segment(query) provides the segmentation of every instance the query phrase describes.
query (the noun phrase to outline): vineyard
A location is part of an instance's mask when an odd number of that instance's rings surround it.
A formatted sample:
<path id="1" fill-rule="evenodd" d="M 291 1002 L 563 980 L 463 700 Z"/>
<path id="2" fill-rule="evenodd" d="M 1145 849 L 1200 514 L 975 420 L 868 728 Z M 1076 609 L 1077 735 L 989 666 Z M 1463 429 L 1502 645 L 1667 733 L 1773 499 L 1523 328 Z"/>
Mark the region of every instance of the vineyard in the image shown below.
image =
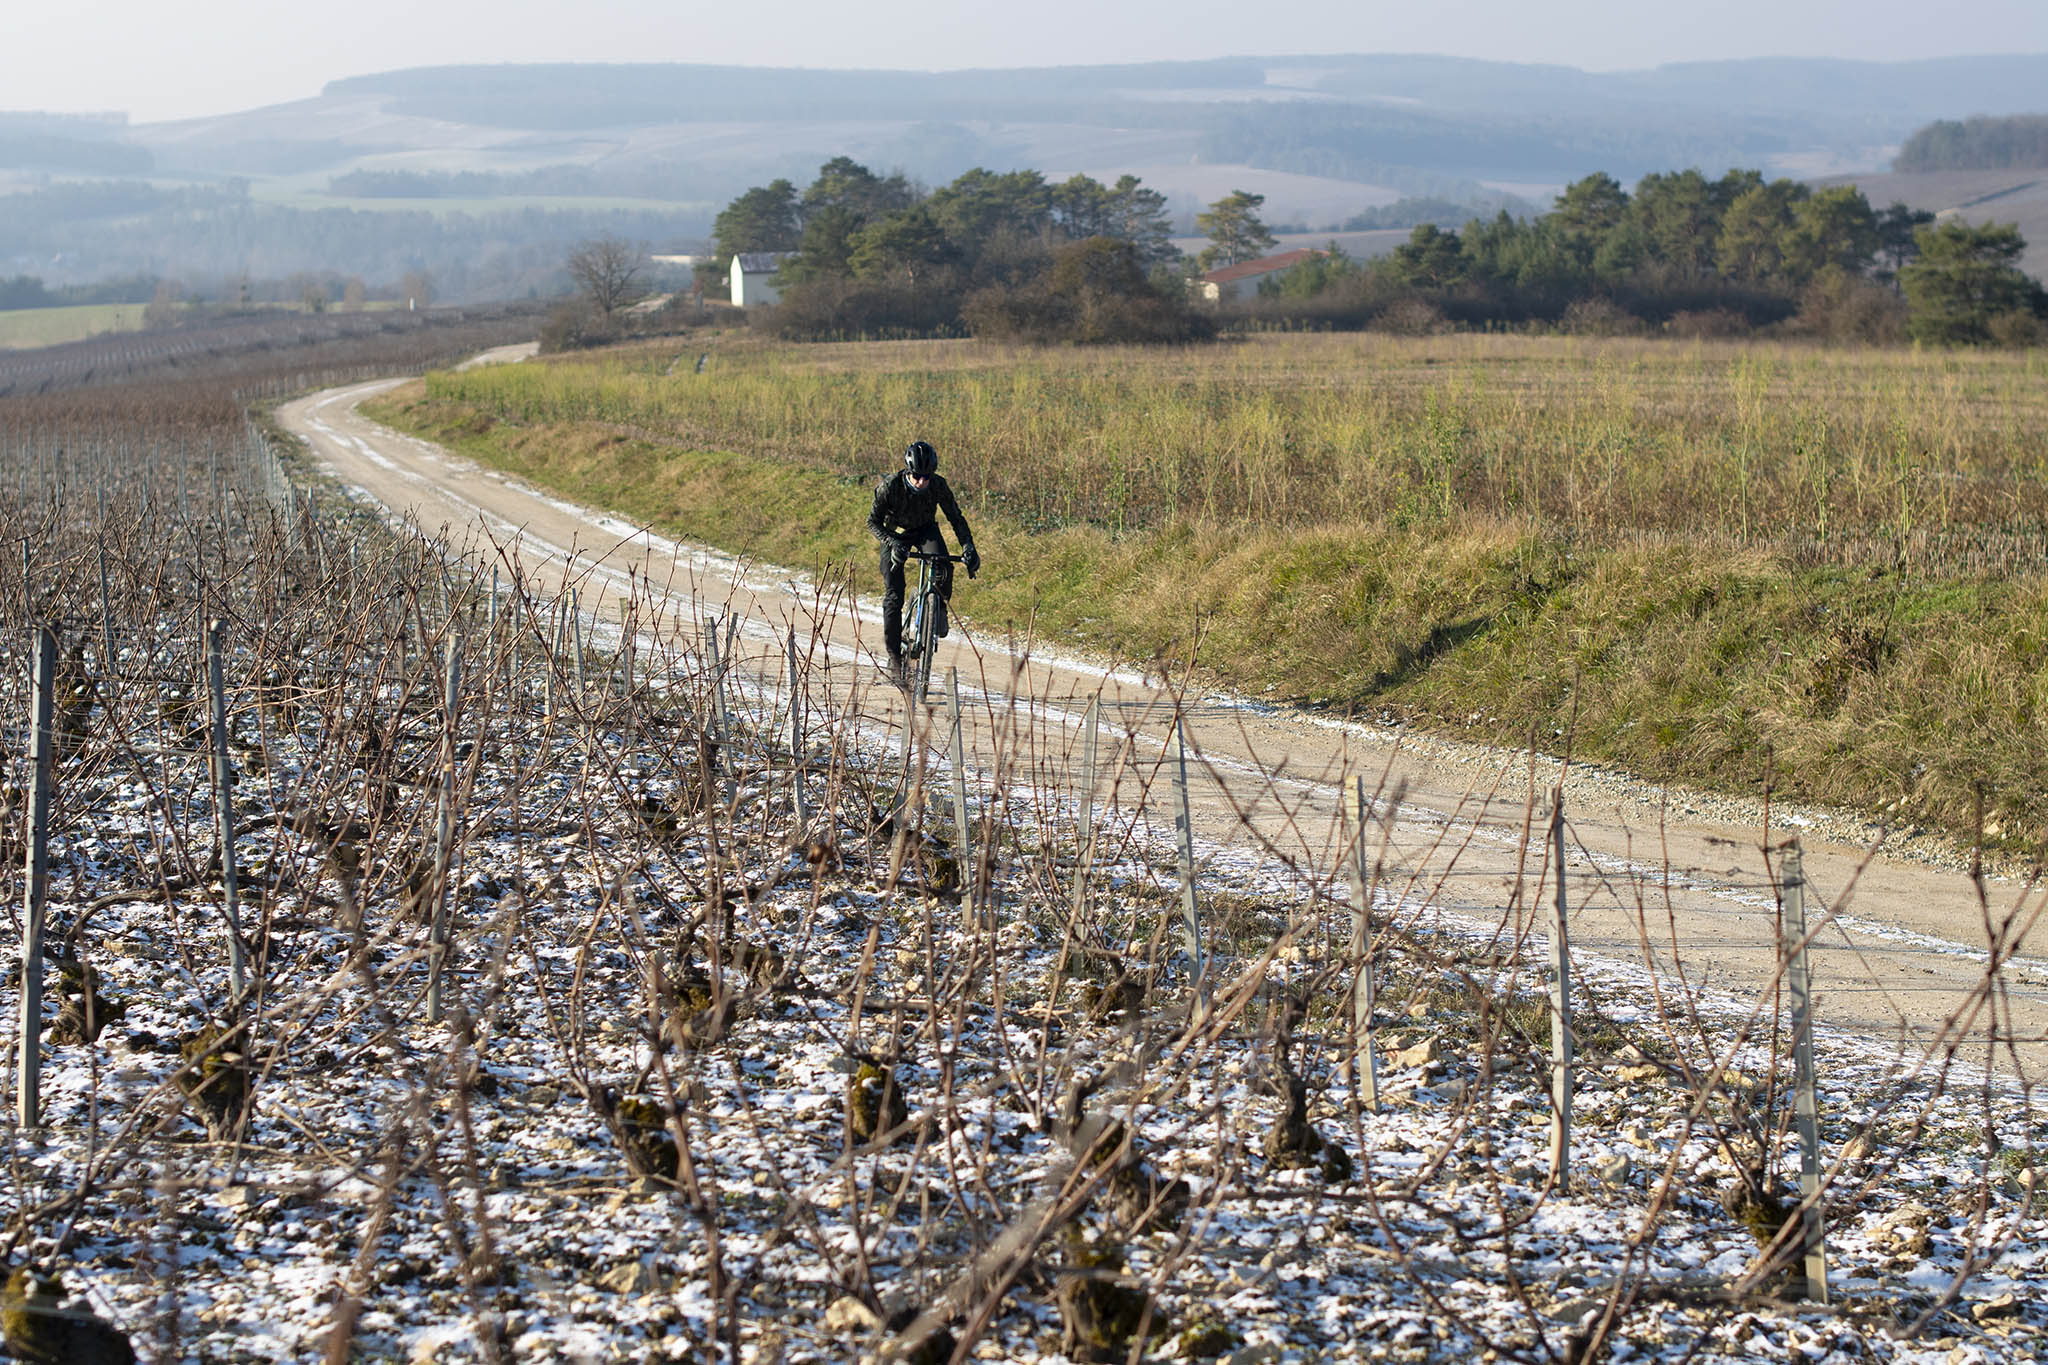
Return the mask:
<path id="1" fill-rule="evenodd" d="M 992 650 L 950 704 L 909 708 L 839 641 L 858 605 L 836 582 L 802 580 L 769 611 L 727 582 L 632 579 L 600 610 L 593 563 L 543 565 L 480 530 L 423 531 L 331 486 L 291 444 L 242 418 L 243 397 L 409 363 L 404 355 L 304 348 L 279 371 L 216 355 L 205 384 L 91 384 L 0 403 L 0 538 L 23 549 L 0 579 L 7 901 L 27 961 L 0 993 L 9 1020 L 5 1340 L 19 1359 L 192 1361 L 1481 1360 L 2026 1360 L 2048 1317 L 2038 1115 L 2001 1002 L 2040 983 L 2011 957 L 2042 904 L 2031 887 L 1989 910 L 1982 985 L 1934 1035 L 1901 1042 L 1797 1026 L 1789 992 L 1694 979 L 1654 954 L 1553 968 L 1552 907 L 1613 890 L 1563 873 L 1567 819 L 1538 792 L 1525 810 L 1525 864 L 1482 917 L 1446 908 L 1465 853 L 1452 833 L 1421 855 L 1390 846 L 1404 793 L 1354 772 L 1344 818 L 1310 817 L 1276 767 L 1208 771 L 1245 818 L 1231 841 L 1193 837 L 1173 734 L 1197 696 L 1171 677 L 1164 715 L 1016 693 L 1014 665 Z M 1802 1198 L 1795 1067 L 1800 1044 L 1819 1056 L 1818 1162 Z M 1768 905 L 1788 889 L 1777 846 L 1752 889 Z M 1552 985 L 1569 993 L 1570 1045 L 1559 1048 Z"/>
<path id="2" fill-rule="evenodd" d="M 501 307 L 439 311 L 256 315 L 201 322 L 175 328 L 98 337 L 77 342 L 0 353 L 0 399 L 38 395 L 91 386 L 125 385 L 172 380 L 205 384 L 226 378 L 245 401 L 299 387 L 317 375 L 331 379 L 350 373 L 353 365 L 368 364 L 367 374 L 449 358 L 498 342 L 522 339 L 532 331 L 531 312 Z"/>

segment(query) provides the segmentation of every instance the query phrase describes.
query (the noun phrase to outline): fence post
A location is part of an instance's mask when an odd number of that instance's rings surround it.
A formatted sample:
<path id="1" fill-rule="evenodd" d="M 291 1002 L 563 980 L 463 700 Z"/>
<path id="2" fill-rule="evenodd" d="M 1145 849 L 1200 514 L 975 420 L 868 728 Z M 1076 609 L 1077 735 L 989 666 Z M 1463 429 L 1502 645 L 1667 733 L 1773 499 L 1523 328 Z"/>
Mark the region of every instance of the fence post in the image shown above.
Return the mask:
<path id="1" fill-rule="evenodd" d="M 578 707 L 581 708 L 587 704 L 584 652 L 580 611 L 580 590 L 572 585 L 569 593 L 567 623 L 573 650 L 575 687 Z"/>
<path id="2" fill-rule="evenodd" d="M 1187 749 L 1185 730 L 1185 714 L 1176 717 L 1175 732 L 1174 786 L 1176 803 L 1175 826 L 1178 837 L 1181 890 L 1182 929 L 1193 970 L 1198 1019 L 1208 1014 L 1209 986 L 1202 946 L 1197 899 L 1191 813 L 1186 763 Z"/>
<path id="3" fill-rule="evenodd" d="M 621 636 L 619 654 L 623 675 L 623 695 L 629 702 L 635 692 L 637 664 L 638 610 L 637 583 L 629 578 L 628 595 L 619 601 Z"/>
<path id="4" fill-rule="evenodd" d="M 543 671 L 544 692 L 547 722 L 552 725 L 559 715 L 561 698 L 563 660 L 566 650 L 563 621 L 564 601 L 558 596 L 554 600 L 543 628 L 542 638 L 547 667 Z"/>
<path id="5" fill-rule="evenodd" d="M 808 799 L 804 781 L 806 773 L 803 699 L 793 623 L 789 628 L 786 641 L 786 653 L 790 695 L 789 740 L 792 762 L 794 810 L 799 838 L 803 837 L 809 827 Z"/>
<path id="6" fill-rule="evenodd" d="M 956 864 L 960 874 L 963 908 L 963 927 L 971 934 L 976 932 L 976 867 L 972 854 L 972 843 L 967 815 L 965 774 L 966 762 L 957 680 L 957 668 L 949 666 L 947 677 L 947 703 L 950 732 L 949 747 L 954 825 L 957 833 Z"/>
<path id="7" fill-rule="evenodd" d="M 103 650 L 102 671 L 109 688 L 107 702 L 111 708 L 113 698 L 115 661 L 113 628 L 107 559 L 102 532 L 98 547 L 98 578 L 102 623 L 102 646 Z"/>
<path id="8" fill-rule="evenodd" d="M 1806 1297 L 1825 1306 L 1829 1301 L 1821 1180 L 1821 1164 L 1817 1083 L 1812 1038 L 1812 999 L 1807 944 L 1802 847 L 1795 837 L 1781 849 L 1781 880 L 1784 902 L 1784 929 L 1788 985 L 1792 1006 L 1792 1025 L 1795 1066 L 1795 1117 L 1801 1156 L 1800 1187 Z"/>
<path id="9" fill-rule="evenodd" d="M 1554 789 L 1551 828 L 1552 861 L 1554 872 L 1554 910 L 1551 939 L 1550 994 L 1553 1116 L 1551 1162 L 1554 1183 L 1561 1191 L 1569 1188 L 1569 1168 L 1574 1046 L 1570 1009 L 1571 970 L 1568 937 L 1568 899 L 1565 875 L 1565 835 L 1564 790 L 1561 783 Z"/>
<path id="10" fill-rule="evenodd" d="M 1088 876 L 1092 863 L 1094 830 L 1093 809 L 1095 791 L 1100 698 L 1099 694 L 1091 700 L 1084 718 L 1081 770 L 1077 804 L 1078 823 L 1077 854 L 1072 897 L 1072 915 L 1077 920 L 1085 909 Z"/>
<path id="11" fill-rule="evenodd" d="M 1363 778 L 1356 776 L 1349 806 L 1356 842 L 1351 879 L 1352 901 L 1352 928 L 1351 951 L 1357 967 L 1353 985 L 1352 1016 L 1353 1067 L 1362 1066 L 1356 1078 L 1362 1084 L 1368 1113 L 1380 1113 L 1374 1019 L 1376 988 L 1371 956 L 1370 919 L 1371 880 L 1368 874 L 1366 844 L 1368 805 Z"/>
<path id="12" fill-rule="evenodd" d="M 711 676 L 713 719 L 718 728 L 718 738 L 721 743 L 729 740 L 730 720 L 726 703 L 723 658 L 719 639 L 718 622 L 716 616 L 706 616 L 703 621 L 705 652 Z"/>
<path id="13" fill-rule="evenodd" d="M 713 695 L 713 716 L 717 731 L 713 741 L 721 748 L 732 748 L 733 738 L 725 691 L 725 669 L 719 645 L 717 617 L 707 616 L 703 622 Z M 730 775 L 735 767 L 733 757 L 726 755 L 722 765 L 727 775 L 721 783 L 722 802 L 729 810 L 735 799 L 734 781 Z"/>
<path id="14" fill-rule="evenodd" d="M 245 986 L 243 946 L 239 930 L 238 884 L 234 848 L 235 817 L 231 799 L 233 780 L 228 753 L 222 644 L 223 620 L 214 617 L 206 629 L 206 661 L 211 719 L 214 798 L 221 851 L 222 903 L 228 929 L 230 983 L 234 995 L 239 1001 Z"/>
<path id="15" fill-rule="evenodd" d="M 444 725 L 435 860 L 430 885 L 433 902 L 430 913 L 430 970 L 427 998 L 427 1022 L 437 1024 L 441 1018 L 441 986 L 448 940 L 448 910 L 454 841 L 454 810 L 457 776 L 456 731 L 461 665 L 459 639 L 451 630 L 445 646 L 444 701 Z"/>
<path id="16" fill-rule="evenodd" d="M 56 677 L 57 643 L 54 631 L 46 626 L 35 630 L 31 707 L 31 760 L 28 827 L 25 832 L 24 905 L 21 968 L 21 1004 L 17 1082 L 17 1122 L 22 1128 L 38 1126 L 40 1107 L 40 1039 L 42 1023 L 43 942 L 46 908 L 48 856 L 47 841 L 53 744 L 52 723 Z"/>

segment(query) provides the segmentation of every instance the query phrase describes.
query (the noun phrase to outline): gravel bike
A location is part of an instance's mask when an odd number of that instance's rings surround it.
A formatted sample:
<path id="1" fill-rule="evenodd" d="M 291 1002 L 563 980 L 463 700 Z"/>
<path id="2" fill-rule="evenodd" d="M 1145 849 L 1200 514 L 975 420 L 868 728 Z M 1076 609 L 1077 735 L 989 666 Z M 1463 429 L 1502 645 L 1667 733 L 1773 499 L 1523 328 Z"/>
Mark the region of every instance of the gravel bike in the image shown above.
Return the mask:
<path id="1" fill-rule="evenodd" d="M 918 550 L 905 553 L 905 560 L 919 562 L 919 576 L 916 591 L 911 603 L 911 614 L 905 628 L 906 686 L 910 686 L 912 698 L 921 699 L 927 696 L 934 652 L 936 619 L 943 606 L 934 565 L 943 562 L 965 564 L 964 556 Z"/>

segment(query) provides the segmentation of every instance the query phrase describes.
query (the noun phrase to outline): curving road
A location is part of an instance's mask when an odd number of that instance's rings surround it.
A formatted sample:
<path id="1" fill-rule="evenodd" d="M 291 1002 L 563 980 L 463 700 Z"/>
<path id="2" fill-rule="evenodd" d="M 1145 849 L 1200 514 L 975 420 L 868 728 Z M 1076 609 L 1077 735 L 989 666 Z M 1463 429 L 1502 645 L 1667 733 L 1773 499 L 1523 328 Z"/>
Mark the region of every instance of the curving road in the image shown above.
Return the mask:
<path id="1" fill-rule="evenodd" d="M 1526 901 L 1549 906 L 1541 811 L 1525 848 L 1528 794 L 1553 788 L 1559 765 L 1519 753 L 1471 749 L 1266 709 L 1238 698 L 1190 698 L 1184 713 L 1195 761 L 1195 827 L 1214 858 L 1269 856 L 1274 849 L 1311 868 L 1331 868 L 1338 857 L 1338 798 L 1349 774 L 1364 775 L 1369 789 L 1403 794 L 1383 830 L 1388 885 L 1408 899 L 1488 925 L 1499 920 L 1519 877 Z M 278 416 L 337 478 L 447 541 L 513 557 L 543 593 L 575 580 L 586 616 L 616 622 L 629 584 L 668 595 L 682 621 L 714 602 L 741 612 L 763 669 L 778 668 L 784 630 L 818 631 L 842 678 L 865 679 L 870 711 L 903 707 L 898 692 L 872 685 L 881 629 L 873 600 L 826 613 L 808 609 L 816 592 L 787 574 L 646 534 L 610 516 L 576 506 L 362 416 L 358 403 L 403 381 L 394 379 L 325 391 L 284 405 Z M 1670 971 L 1676 961 L 1692 986 L 1750 998 L 1770 988 L 1777 970 L 1777 910 L 1756 825 L 1725 825 L 1691 816 L 1662 818 L 1637 785 L 1574 769 L 1565 779 L 1572 952 Z M 1807 842 L 1804 852 L 1819 1023 L 1915 1054 L 1961 1035 L 1980 1045 L 1994 1017 L 1982 1004 L 1988 924 L 2028 925 L 2048 892 L 1992 881 L 1982 895 L 1965 874 L 1833 842 Z M 1174 697 L 1156 681 L 1035 650 L 1018 657 L 963 623 L 938 658 L 984 700 L 975 710 L 985 732 L 1010 698 L 1029 703 L 1055 745 L 1071 745 L 1090 699 L 1101 696 L 1105 737 L 1128 734 L 1140 763 L 1156 761 L 1173 720 Z M 2048 960 L 2021 954 L 2006 966 L 1994 1027 L 2015 1044 L 1997 1065 L 2039 1073 L 2048 1061 Z M 1154 819 L 1171 826 L 1160 782 Z M 514 347 L 487 358 L 518 359 Z M 971 613 L 973 588 L 958 600 Z"/>

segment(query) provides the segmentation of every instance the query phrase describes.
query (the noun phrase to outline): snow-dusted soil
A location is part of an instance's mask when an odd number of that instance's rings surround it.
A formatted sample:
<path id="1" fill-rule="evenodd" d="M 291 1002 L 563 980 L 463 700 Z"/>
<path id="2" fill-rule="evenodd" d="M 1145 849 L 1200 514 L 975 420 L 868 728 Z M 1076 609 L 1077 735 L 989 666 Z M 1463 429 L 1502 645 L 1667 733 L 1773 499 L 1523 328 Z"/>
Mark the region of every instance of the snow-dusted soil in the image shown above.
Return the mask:
<path id="1" fill-rule="evenodd" d="M 2043 1219 L 2031 1182 L 2043 1129 L 2028 1097 L 1983 1082 L 1970 1057 L 1925 1060 L 1821 1033 L 1829 1308 L 1786 1297 L 1785 1275 L 1759 1272 L 1759 1241 L 1723 1204 L 1739 1156 L 1794 1179 L 1786 1023 L 1771 1000 L 1716 998 L 1614 967 L 1581 974 L 1569 1187 L 1554 1187 L 1540 925 L 1446 915 L 1425 894 L 1375 890 L 1377 1113 L 1348 1079 L 1351 908 L 1316 875 L 1238 852 L 1200 848 L 1204 973 L 1181 947 L 1174 834 L 1110 807 L 1095 812 L 1100 852 L 1074 915 L 1076 810 L 1006 771 L 973 773 L 973 824 L 1002 833 L 984 913 L 962 908 L 955 861 L 874 828 L 892 805 L 896 742 L 843 691 L 814 699 L 801 778 L 814 824 L 798 829 L 783 697 L 734 684 L 711 810 L 669 799 L 698 779 L 695 736 L 711 715 L 705 660 L 680 647 L 640 660 L 630 706 L 610 665 L 593 659 L 580 715 L 562 654 L 551 721 L 533 653 L 514 668 L 473 650 L 461 715 L 451 942 L 436 1023 L 428 1018 L 429 930 L 405 905 L 437 830 L 438 672 L 433 652 L 305 658 L 335 691 L 293 709 L 251 703 L 268 664 L 244 638 L 233 712 L 242 916 L 259 953 L 230 1053 L 248 1057 L 252 1109 L 211 1135 L 179 1093 L 180 1045 L 230 1008 L 208 773 L 182 704 L 159 686 L 122 693 L 118 744 L 72 749 L 51 860 L 50 933 L 79 947 L 119 1013 L 95 1045 L 45 1045 L 42 1126 L 4 1134 L 15 1251 L 52 1266 L 150 1360 L 720 1360 L 841 1360 L 920 1345 L 875 1323 L 941 1328 L 920 1359 L 1091 1359 L 1065 1325 L 1093 1286 L 1134 1291 L 1131 1321 L 1091 1358 L 1204 1353 L 1234 1360 L 1550 1360 L 1595 1347 L 1617 1361 L 2030 1360 L 2048 1323 Z M 1281 1153 L 1283 1068 L 1302 1077 L 1309 1125 L 1350 1171 Z M 944 755 L 903 823 L 949 839 Z M 399 771 L 373 831 L 341 833 L 342 794 L 370 788 Z M 884 1073 L 905 1096 L 894 1141 L 849 1136 L 861 1096 L 889 1122 Z M 1135 976 L 1129 1016 L 1089 1007 L 1120 967 Z M 342 865 L 358 878 L 365 933 L 352 935 Z"/>

